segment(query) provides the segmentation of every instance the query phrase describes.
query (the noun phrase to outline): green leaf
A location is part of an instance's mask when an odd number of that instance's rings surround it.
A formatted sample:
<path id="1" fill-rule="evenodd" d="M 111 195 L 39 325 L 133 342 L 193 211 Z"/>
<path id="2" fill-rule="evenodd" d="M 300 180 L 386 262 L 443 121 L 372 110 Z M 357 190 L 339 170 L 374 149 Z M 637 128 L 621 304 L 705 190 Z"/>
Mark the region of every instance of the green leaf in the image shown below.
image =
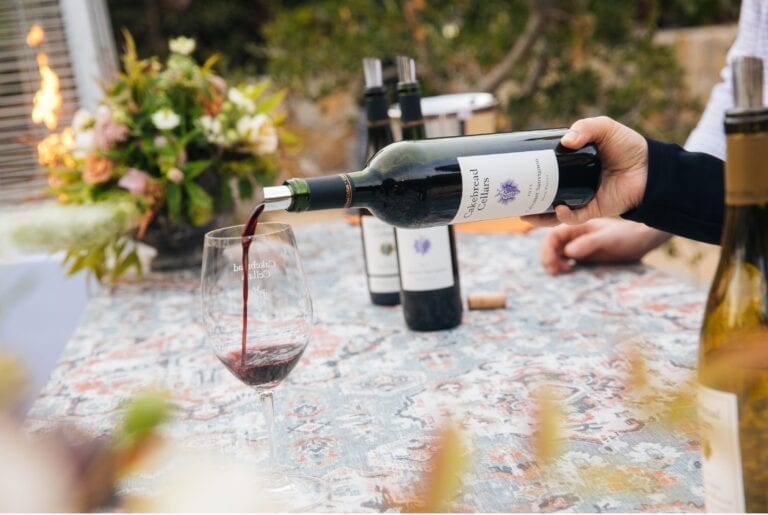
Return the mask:
<path id="1" fill-rule="evenodd" d="M 197 137 L 203 134 L 202 130 L 200 128 L 194 127 L 184 134 L 178 141 L 179 147 L 186 148 L 189 143 Z"/>
<path id="2" fill-rule="evenodd" d="M 246 87 L 246 93 L 252 100 L 256 100 L 266 89 L 269 86 L 270 82 L 269 80 L 263 80 L 256 84 L 250 85 Z"/>
<path id="3" fill-rule="evenodd" d="M 141 264 L 137 252 L 133 250 L 112 269 L 111 276 L 111 281 L 114 282 L 122 276 L 130 267 L 134 267 L 138 275 L 141 276 Z M 118 256 L 122 253 L 122 249 L 118 254 Z"/>
<path id="4" fill-rule="evenodd" d="M 194 225 L 201 226 L 210 220 L 213 214 L 213 199 L 204 189 L 194 182 L 185 182 L 184 187 L 188 197 L 189 201 L 187 208 L 187 214 Z"/>
<path id="5" fill-rule="evenodd" d="M 181 168 L 185 175 L 186 180 L 190 180 L 194 179 L 207 170 L 212 162 L 212 160 L 199 160 L 197 161 L 192 161 L 188 162 Z"/>
<path id="6" fill-rule="evenodd" d="M 150 435 L 158 426 L 171 419 L 176 407 L 169 399 L 158 393 L 147 392 L 135 397 L 126 405 L 121 427 L 117 431 L 115 437 L 119 445 L 134 445 Z"/>
<path id="7" fill-rule="evenodd" d="M 181 222 L 181 214 L 182 192 L 181 188 L 175 183 L 169 181 L 166 185 L 166 200 L 170 216 L 173 221 L 177 222 Z"/>
<path id="8" fill-rule="evenodd" d="M 201 67 L 201 73 L 206 74 L 211 72 L 213 67 L 221 58 L 221 54 L 217 53 L 212 55 L 205 61 Z"/>
<path id="9" fill-rule="evenodd" d="M 283 101 L 287 93 L 287 90 L 283 89 L 271 95 L 267 98 L 263 102 L 259 104 L 259 110 L 263 112 L 268 112 L 274 109 L 280 105 Z"/>
<path id="10" fill-rule="evenodd" d="M 68 275 L 73 275 L 78 272 L 82 270 L 85 266 L 85 262 L 87 255 L 86 251 L 69 250 L 65 258 L 65 262 L 70 265 L 69 266 L 67 271 Z"/>
<path id="11" fill-rule="evenodd" d="M 253 195 L 253 185 L 249 178 L 242 177 L 238 179 L 238 190 L 240 199 L 250 199 Z"/>

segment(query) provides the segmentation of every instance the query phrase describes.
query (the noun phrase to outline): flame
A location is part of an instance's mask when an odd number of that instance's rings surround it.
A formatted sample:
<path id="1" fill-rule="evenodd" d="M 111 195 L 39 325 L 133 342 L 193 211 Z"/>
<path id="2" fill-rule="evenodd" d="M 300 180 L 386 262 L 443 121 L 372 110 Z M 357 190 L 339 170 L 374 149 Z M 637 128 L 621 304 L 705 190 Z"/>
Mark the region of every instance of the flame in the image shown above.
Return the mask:
<path id="1" fill-rule="evenodd" d="M 35 94 L 33 102 L 32 120 L 37 124 L 44 123 L 49 130 L 57 128 L 58 117 L 62 102 L 60 91 L 60 83 L 58 75 L 53 71 L 48 62 L 48 56 L 42 52 L 38 52 L 36 57 L 41 79 L 40 87 Z M 29 31 L 27 37 L 27 44 L 31 47 L 39 46 L 45 40 L 45 33 L 39 25 L 35 25 Z"/>
<path id="2" fill-rule="evenodd" d="M 45 39 L 45 35 L 44 31 L 41 26 L 36 24 L 32 26 L 27 35 L 26 42 L 28 46 L 33 48 L 38 46 L 43 43 Z"/>
<path id="3" fill-rule="evenodd" d="M 71 149 L 75 147 L 75 142 L 74 133 L 70 127 L 59 133 L 51 134 L 40 142 L 37 146 L 38 158 L 41 165 L 48 167 L 62 167 L 70 169 L 75 169 L 77 165 L 71 153 Z"/>
<path id="4" fill-rule="evenodd" d="M 59 90 L 59 80 L 58 76 L 48 65 L 48 58 L 46 54 L 41 52 L 37 54 L 37 60 L 40 72 L 41 80 L 41 84 L 40 89 L 36 92 L 33 103 L 33 107 L 32 118 L 35 123 L 44 123 L 49 130 L 54 130 L 57 126 L 58 116 L 62 103 L 62 99 Z"/>

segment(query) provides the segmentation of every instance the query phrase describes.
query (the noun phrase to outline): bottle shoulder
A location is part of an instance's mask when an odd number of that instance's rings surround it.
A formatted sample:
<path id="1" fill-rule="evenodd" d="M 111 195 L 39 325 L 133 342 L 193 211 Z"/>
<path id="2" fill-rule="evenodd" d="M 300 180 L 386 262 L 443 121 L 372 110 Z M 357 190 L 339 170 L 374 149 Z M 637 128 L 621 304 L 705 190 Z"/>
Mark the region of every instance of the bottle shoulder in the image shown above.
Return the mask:
<path id="1" fill-rule="evenodd" d="M 426 152 L 423 145 L 416 141 L 400 141 L 391 144 L 383 148 L 371 158 L 368 167 L 369 171 L 374 174 L 386 174 L 398 169 L 405 167 L 410 167 L 424 162 L 426 158 Z"/>

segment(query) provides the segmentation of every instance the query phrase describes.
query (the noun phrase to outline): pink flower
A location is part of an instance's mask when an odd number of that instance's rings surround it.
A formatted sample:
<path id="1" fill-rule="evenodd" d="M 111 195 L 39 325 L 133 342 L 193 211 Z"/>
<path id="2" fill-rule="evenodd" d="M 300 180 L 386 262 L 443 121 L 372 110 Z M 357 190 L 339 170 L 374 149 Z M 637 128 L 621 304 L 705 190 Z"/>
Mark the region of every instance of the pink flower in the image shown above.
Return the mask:
<path id="1" fill-rule="evenodd" d="M 167 176 L 170 181 L 180 185 L 184 179 L 184 175 L 182 171 L 175 167 L 173 167 L 168 171 Z"/>
<path id="2" fill-rule="evenodd" d="M 127 126 L 116 122 L 110 109 L 105 106 L 100 106 L 97 111 L 96 120 L 94 126 L 93 143 L 95 147 L 104 150 L 108 150 L 112 148 L 116 142 L 123 141 L 129 135 L 129 130 Z"/>
<path id="3" fill-rule="evenodd" d="M 150 177 L 146 172 L 133 168 L 129 168 L 119 180 L 117 185 L 136 195 L 144 195 L 147 190 L 148 181 Z"/>

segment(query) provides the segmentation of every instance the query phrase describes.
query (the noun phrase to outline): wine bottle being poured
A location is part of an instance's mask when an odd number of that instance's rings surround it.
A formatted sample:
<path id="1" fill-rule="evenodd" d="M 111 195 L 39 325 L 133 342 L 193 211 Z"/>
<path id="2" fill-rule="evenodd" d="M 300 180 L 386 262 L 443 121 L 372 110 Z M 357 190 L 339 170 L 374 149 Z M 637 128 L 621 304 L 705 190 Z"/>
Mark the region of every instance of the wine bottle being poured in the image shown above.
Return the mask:
<path id="1" fill-rule="evenodd" d="M 288 180 L 284 185 L 264 188 L 265 210 L 302 211 L 350 207 L 366 208 L 381 220 L 397 227 L 417 228 L 549 212 L 557 205 L 566 205 L 572 208 L 583 207 L 593 198 L 600 182 L 601 164 L 596 147 L 590 144 L 576 150 L 567 149 L 558 144 L 566 129 L 545 130 L 401 141 L 387 146 L 377 153 L 362 171 L 321 177 Z"/>

